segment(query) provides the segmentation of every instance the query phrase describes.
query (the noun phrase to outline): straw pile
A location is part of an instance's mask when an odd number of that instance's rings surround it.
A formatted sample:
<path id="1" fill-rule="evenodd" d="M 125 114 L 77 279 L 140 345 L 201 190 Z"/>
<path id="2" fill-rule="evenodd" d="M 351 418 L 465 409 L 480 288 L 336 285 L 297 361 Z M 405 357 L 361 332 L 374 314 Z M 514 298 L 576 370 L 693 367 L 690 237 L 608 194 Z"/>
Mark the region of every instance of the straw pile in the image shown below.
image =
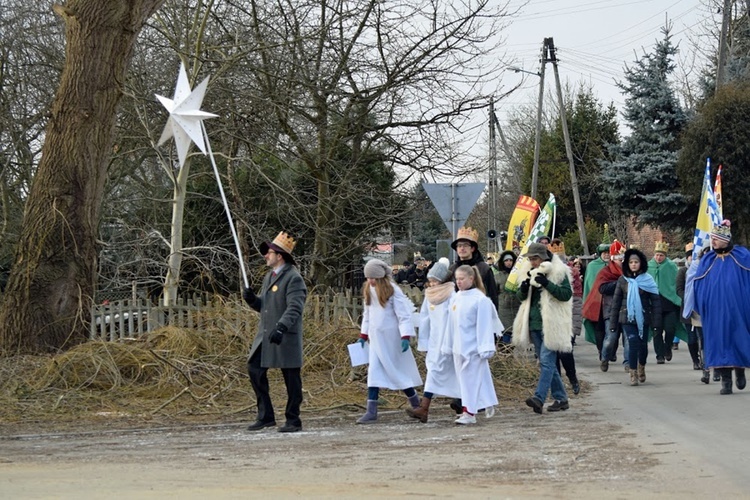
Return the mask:
<path id="1" fill-rule="evenodd" d="M 254 416 L 255 401 L 246 373 L 246 357 L 257 327 L 257 315 L 248 311 L 248 321 L 239 328 L 206 318 L 200 329 L 162 328 L 133 341 L 91 341 L 54 356 L 22 356 L 0 359 L 0 421 L 7 423 L 30 422 L 88 422 L 116 417 L 122 421 L 131 418 L 139 422 L 189 419 L 193 421 L 246 420 Z M 359 411 L 366 398 L 366 367 L 351 368 L 346 345 L 356 340 L 360 328 L 349 320 L 323 325 L 306 316 L 304 327 L 305 342 L 303 374 L 304 412 Z M 535 383 L 538 371 L 536 365 L 506 349 L 490 361 L 501 404 L 516 404 L 526 397 Z M 283 408 L 285 392 L 280 370 L 269 370 L 269 379 L 275 406 Z M 401 393 L 381 391 L 384 408 L 404 407 L 406 401 Z M 421 372 L 425 371 L 423 353 L 416 353 Z M 211 314 L 222 316 L 220 310 Z"/>

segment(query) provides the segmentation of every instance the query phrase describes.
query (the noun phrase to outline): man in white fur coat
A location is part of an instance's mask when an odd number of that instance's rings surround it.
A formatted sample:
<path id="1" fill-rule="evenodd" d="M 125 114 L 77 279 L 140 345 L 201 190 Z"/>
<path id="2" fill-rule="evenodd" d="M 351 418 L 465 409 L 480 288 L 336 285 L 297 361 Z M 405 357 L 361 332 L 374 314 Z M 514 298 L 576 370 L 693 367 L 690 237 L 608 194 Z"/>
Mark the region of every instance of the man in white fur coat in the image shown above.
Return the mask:
<path id="1" fill-rule="evenodd" d="M 520 285 L 517 295 L 522 304 L 514 321 L 512 344 L 524 347 L 528 346 L 529 342 L 533 343 L 540 363 L 540 376 L 534 395 L 526 400 L 526 404 L 536 413 L 542 414 L 547 394 L 551 391 L 554 402 L 546 408 L 549 413 L 569 409 L 568 395 L 556 366 L 557 352 L 572 352 L 572 294 L 570 268 L 557 257 L 551 253 L 544 244 L 532 243 L 525 255 L 526 260 L 519 269 L 519 276 L 528 276 Z"/>

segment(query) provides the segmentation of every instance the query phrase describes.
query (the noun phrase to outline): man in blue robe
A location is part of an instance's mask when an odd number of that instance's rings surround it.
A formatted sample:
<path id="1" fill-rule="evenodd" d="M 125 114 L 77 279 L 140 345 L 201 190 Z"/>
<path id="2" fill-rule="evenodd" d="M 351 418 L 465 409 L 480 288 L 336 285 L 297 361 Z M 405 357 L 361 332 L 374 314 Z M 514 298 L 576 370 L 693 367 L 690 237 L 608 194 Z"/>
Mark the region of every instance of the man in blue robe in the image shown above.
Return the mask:
<path id="1" fill-rule="evenodd" d="M 736 372 L 736 389 L 743 390 L 746 384 L 745 368 L 750 366 L 750 251 L 744 247 L 731 243 L 730 221 L 724 220 L 721 225 L 713 228 L 711 234 L 711 251 L 701 258 L 693 283 L 695 298 L 695 310 L 701 317 L 704 334 L 704 342 L 705 366 L 715 368 L 721 375 L 721 394 L 732 394 L 732 371 Z"/>

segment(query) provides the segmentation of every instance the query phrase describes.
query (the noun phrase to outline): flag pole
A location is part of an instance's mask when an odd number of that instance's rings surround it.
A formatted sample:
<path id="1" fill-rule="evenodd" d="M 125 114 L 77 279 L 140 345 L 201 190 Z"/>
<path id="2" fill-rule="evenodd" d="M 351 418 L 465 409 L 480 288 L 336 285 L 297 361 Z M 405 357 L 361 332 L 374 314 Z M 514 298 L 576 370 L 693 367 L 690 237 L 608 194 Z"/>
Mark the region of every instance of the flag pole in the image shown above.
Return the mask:
<path id="1" fill-rule="evenodd" d="M 249 283 L 239 240 L 225 194 L 218 169 L 214 157 L 205 127 L 202 121 L 200 123 L 205 140 L 211 162 L 215 175 L 223 203 L 236 248 L 245 287 L 249 288 Z"/>

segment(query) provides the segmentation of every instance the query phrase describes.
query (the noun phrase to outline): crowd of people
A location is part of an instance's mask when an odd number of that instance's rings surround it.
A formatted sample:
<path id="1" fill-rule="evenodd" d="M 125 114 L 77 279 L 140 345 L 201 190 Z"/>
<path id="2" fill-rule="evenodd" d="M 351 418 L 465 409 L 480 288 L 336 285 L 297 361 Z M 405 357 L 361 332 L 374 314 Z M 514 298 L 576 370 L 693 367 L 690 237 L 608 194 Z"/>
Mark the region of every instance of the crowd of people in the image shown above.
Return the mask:
<path id="1" fill-rule="evenodd" d="M 746 387 L 745 368 L 750 365 L 750 251 L 731 240 L 731 224 L 726 220 L 712 229 L 709 246 L 694 260 L 692 243 L 685 247 L 685 266 L 681 268 L 668 258 L 669 244 L 657 241 L 651 261 L 639 248 L 616 241 L 597 246 L 595 258 L 586 265 L 581 258 L 568 258 L 562 240 L 543 237 L 529 245 L 521 256 L 510 250 L 484 258 L 479 249 L 477 231 L 462 226 L 451 245 L 457 256 L 452 264 L 444 258 L 433 264 L 416 254 L 414 264 L 395 271 L 383 261 L 371 258 L 364 267 L 363 314 L 358 344 L 367 349 L 368 364 L 366 409 L 357 424 L 377 423 L 379 390 L 402 390 L 408 401 L 407 416 L 427 423 L 433 397 L 450 397 L 458 426 L 476 424 L 478 412 L 491 418 L 498 402 L 489 362 L 499 345 L 532 349 L 540 367 L 536 389 L 524 403 L 536 413 L 551 412 L 569 410 L 570 402 L 562 376 L 563 369 L 574 395 L 580 391 L 573 352 L 579 334 L 597 347 L 600 370 L 607 372 L 622 344 L 621 359 L 631 387 L 645 383 L 650 341 L 658 364 L 670 362 L 678 339 L 686 341 L 694 369 L 702 371 L 701 382 L 709 383 L 710 369 L 721 383 L 720 394 L 732 394 L 733 380 L 739 391 Z M 242 291 L 246 303 L 260 313 L 259 329 L 248 357 L 248 370 L 257 401 L 257 419 L 247 430 L 255 431 L 276 425 L 266 374 L 269 368 L 281 368 L 287 390 L 286 422 L 279 432 L 301 431 L 300 406 L 302 399 L 302 313 L 307 293 L 292 256 L 296 241 L 284 231 L 272 242 L 266 242 L 260 247 L 269 271 L 257 296 L 250 287 Z M 398 285 L 405 283 L 425 291 L 416 331 L 413 322 L 414 305 Z M 411 338 L 417 336 L 417 350 L 425 352 L 426 377 L 421 399 L 416 391 L 423 383 L 411 346 Z"/>

